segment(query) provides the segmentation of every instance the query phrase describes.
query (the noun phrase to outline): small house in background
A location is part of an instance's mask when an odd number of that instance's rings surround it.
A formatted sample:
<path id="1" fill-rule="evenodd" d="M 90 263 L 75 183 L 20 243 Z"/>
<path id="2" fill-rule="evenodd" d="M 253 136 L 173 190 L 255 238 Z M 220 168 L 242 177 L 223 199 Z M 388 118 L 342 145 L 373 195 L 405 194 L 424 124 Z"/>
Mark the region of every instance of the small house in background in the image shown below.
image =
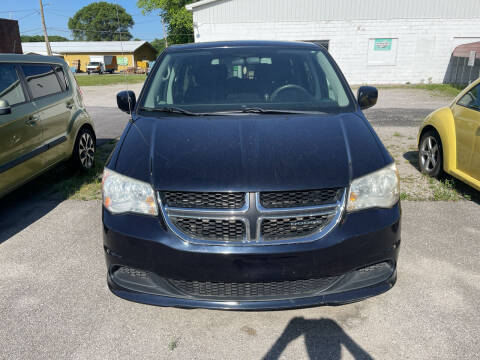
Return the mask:
<path id="1" fill-rule="evenodd" d="M 18 21 L 14 20 L 0 18 L 0 53 L 13 53 L 22 54 L 22 47 L 18 25 Z"/>
<path id="2" fill-rule="evenodd" d="M 480 42 L 475 42 L 471 43 L 465 44 L 456 47 L 453 52 L 450 60 L 444 82 L 449 84 L 462 85 L 466 85 L 474 81 L 480 77 Z"/>
<path id="3" fill-rule="evenodd" d="M 65 42 L 50 42 L 51 50 L 55 55 L 63 57 L 66 62 L 78 72 L 86 72 L 86 67 L 92 58 L 97 58 L 100 56 L 115 56 L 118 71 L 139 72 L 145 71 L 148 66 L 148 62 L 156 59 L 156 50 L 146 41 L 67 41 Z M 28 42 L 22 44 L 24 53 L 33 53 L 46 55 L 45 43 L 41 42 Z"/>

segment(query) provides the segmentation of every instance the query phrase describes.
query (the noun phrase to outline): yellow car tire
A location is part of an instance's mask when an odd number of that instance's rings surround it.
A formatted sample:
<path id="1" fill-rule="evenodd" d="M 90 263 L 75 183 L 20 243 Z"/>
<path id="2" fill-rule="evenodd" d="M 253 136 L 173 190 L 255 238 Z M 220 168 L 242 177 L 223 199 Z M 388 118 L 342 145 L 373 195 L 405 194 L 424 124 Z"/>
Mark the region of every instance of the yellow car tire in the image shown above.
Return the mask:
<path id="1" fill-rule="evenodd" d="M 427 130 L 422 136 L 419 143 L 418 160 L 419 166 L 421 171 L 425 174 L 432 177 L 439 178 L 444 175 L 443 166 L 443 150 L 442 143 L 440 137 L 437 132 L 432 130 Z"/>

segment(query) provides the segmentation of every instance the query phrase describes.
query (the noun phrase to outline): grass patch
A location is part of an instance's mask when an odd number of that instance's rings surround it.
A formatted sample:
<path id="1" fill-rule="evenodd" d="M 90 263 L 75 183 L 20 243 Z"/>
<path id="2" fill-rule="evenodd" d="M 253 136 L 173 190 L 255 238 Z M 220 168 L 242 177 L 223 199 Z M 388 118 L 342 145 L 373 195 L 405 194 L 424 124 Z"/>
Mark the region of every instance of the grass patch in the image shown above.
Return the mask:
<path id="1" fill-rule="evenodd" d="M 443 95 L 451 97 L 455 97 L 466 87 L 461 85 L 441 84 L 406 84 L 402 85 L 400 84 L 396 85 L 377 85 L 377 88 L 382 89 L 393 89 L 397 88 L 404 89 L 418 89 L 430 91 Z"/>
<path id="2" fill-rule="evenodd" d="M 457 201 L 463 198 L 462 197 L 455 187 L 455 183 L 453 179 L 448 179 L 437 181 L 431 178 L 429 180 L 429 186 L 433 193 L 433 200 L 438 201 Z"/>
<path id="3" fill-rule="evenodd" d="M 121 74 L 105 74 L 101 75 L 94 74 L 90 75 L 85 75 L 75 76 L 79 86 L 109 85 L 114 84 L 125 83 L 127 80 L 129 84 L 134 83 L 142 83 L 146 80 L 146 75 L 136 74 L 123 75 Z"/>
<path id="4" fill-rule="evenodd" d="M 460 85 L 440 84 L 415 84 L 417 85 L 413 85 L 407 86 L 418 89 L 422 89 L 430 91 L 433 91 L 454 97 L 456 97 L 465 87 Z"/>
<path id="5" fill-rule="evenodd" d="M 403 135 L 401 133 L 397 132 L 396 132 L 392 135 L 395 137 L 403 137 Z"/>
<path id="6" fill-rule="evenodd" d="M 178 346 L 178 339 L 173 339 L 175 340 L 170 341 L 168 345 L 169 350 L 171 351 L 175 350 Z"/>
<path id="7" fill-rule="evenodd" d="M 105 164 L 117 141 L 114 140 L 97 148 L 95 159 L 94 167 L 88 171 L 84 173 L 77 174 L 77 176 L 72 176 L 66 179 L 60 186 L 60 191 L 65 198 L 80 200 L 88 200 L 101 199 L 102 196 L 101 191 L 101 178 Z"/>
<path id="8" fill-rule="evenodd" d="M 105 164 L 117 141 L 113 140 L 98 147 L 96 153 L 94 167 L 88 171 L 84 172 L 74 167 L 67 163 L 63 163 L 55 167 L 31 182 L 28 186 L 21 187 L 24 193 L 26 188 L 31 195 L 42 193 L 44 197 L 48 197 L 63 200 L 67 199 L 86 200 L 92 200 L 101 199 L 101 178 Z"/>

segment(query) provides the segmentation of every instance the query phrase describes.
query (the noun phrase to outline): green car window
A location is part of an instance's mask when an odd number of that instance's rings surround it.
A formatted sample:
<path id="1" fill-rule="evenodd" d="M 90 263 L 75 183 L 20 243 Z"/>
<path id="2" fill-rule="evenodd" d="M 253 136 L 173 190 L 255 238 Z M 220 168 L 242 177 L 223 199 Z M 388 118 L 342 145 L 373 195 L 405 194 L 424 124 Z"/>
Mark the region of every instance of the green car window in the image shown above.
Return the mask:
<path id="1" fill-rule="evenodd" d="M 0 99 L 5 100 L 12 106 L 16 104 L 25 102 L 26 100 L 25 95 L 22 88 L 20 80 L 17 73 L 14 65 L 10 64 L 0 64 Z"/>
<path id="2" fill-rule="evenodd" d="M 62 89 L 53 69 L 50 65 L 21 65 L 30 90 L 34 99 L 62 92 Z"/>
<path id="3" fill-rule="evenodd" d="M 64 91 L 68 91 L 69 87 L 69 84 L 66 76 L 61 66 L 56 65 L 54 67 L 57 74 L 60 82 Z"/>

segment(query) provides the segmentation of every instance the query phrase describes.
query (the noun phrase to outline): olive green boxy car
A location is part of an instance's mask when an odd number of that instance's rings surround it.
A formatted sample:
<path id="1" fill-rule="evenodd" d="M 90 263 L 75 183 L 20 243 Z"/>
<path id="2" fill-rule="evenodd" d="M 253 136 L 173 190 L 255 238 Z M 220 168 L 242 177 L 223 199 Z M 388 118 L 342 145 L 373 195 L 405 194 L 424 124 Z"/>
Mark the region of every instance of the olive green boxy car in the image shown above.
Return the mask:
<path id="1" fill-rule="evenodd" d="M 82 169 L 90 169 L 93 165 L 96 142 L 93 122 L 85 109 L 76 81 L 64 60 L 56 57 L 33 55 L 0 54 L 0 197 L 1 197 L 64 160 L 69 160 Z"/>

